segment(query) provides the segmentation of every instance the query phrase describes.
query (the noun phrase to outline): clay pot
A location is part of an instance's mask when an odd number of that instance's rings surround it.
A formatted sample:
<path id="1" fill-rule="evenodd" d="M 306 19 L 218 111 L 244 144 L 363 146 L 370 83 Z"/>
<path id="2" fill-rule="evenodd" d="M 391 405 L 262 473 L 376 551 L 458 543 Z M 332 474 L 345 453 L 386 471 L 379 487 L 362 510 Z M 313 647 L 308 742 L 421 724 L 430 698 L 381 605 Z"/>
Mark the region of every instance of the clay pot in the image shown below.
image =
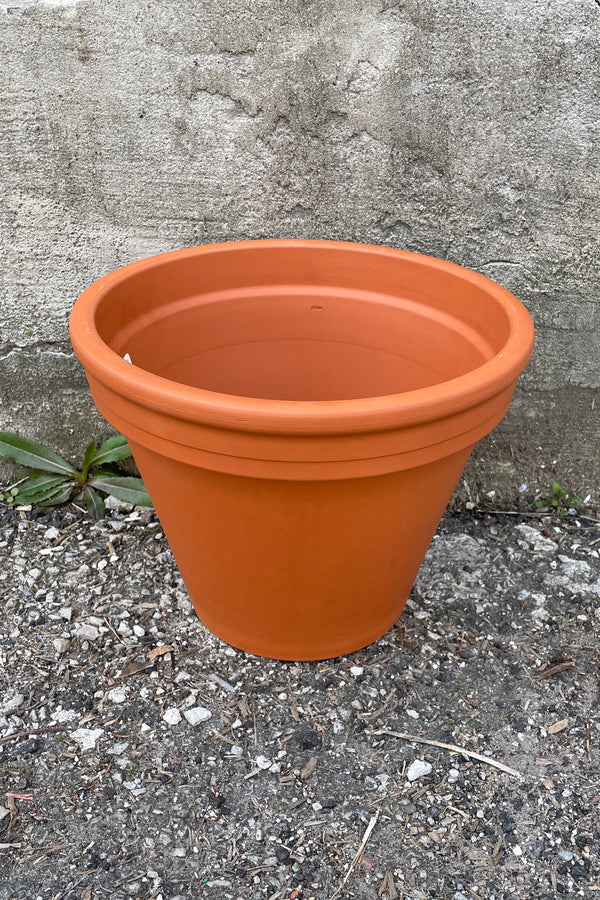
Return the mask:
<path id="1" fill-rule="evenodd" d="M 384 247 L 327 241 L 265 240 L 202 246 L 156 256 L 114 271 L 89 287 L 75 304 L 70 323 L 73 346 L 85 368 L 94 400 L 106 419 L 127 437 L 196 610 L 204 625 L 232 645 L 259 655 L 294 660 L 321 659 L 355 651 L 382 635 L 398 619 L 440 518 L 475 443 L 501 420 L 532 349 L 533 329 L 529 314 L 512 294 L 481 275 L 440 260 Z"/>

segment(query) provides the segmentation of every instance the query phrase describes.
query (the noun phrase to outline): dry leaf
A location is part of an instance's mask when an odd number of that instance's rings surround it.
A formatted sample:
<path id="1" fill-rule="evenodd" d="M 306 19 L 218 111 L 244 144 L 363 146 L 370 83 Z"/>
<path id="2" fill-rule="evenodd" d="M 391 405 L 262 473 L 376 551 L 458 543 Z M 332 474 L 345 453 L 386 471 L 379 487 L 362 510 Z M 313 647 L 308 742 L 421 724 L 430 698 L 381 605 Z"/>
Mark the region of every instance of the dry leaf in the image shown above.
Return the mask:
<path id="1" fill-rule="evenodd" d="M 302 780 L 306 780 L 313 774 L 317 767 L 318 763 L 317 758 L 311 757 L 301 770 L 300 774 L 302 779 Z"/>
<path id="2" fill-rule="evenodd" d="M 251 708 L 248 698 L 244 695 L 241 699 L 239 703 L 239 710 L 241 715 L 244 719 L 249 717 L 253 714 Z"/>
<path id="3" fill-rule="evenodd" d="M 382 883 L 378 891 L 378 896 L 382 896 L 383 894 L 387 894 L 388 900 L 394 900 L 398 897 L 393 878 L 392 873 L 388 871 L 386 873 Z"/>
<path id="4" fill-rule="evenodd" d="M 93 885 L 89 884 L 83 889 L 80 900 L 93 900 Z"/>
<path id="5" fill-rule="evenodd" d="M 10 820 L 9 824 L 8 829 L 12 828 L 14 824 L 18 821 L 19 817 L 19 812 L 15 802 L 14 798 L 11 794 L 7 794 L 7 804 L 10 814 Z"/>
<path id="6" fill-rule="evenodd" d="M 560 732 L 568 728 L 570 723 L 568 717 L 554 723 L 547 728 L 548 734 L 555 734 Z"/>
<path id="7" fill-rule="evenodd" d="M 148 661 L 152 661 L 159 656 L 175 652 L 175 648 L 170 645 L 165 645 L 153 648 L 148 652 L 147 657 Z"/>

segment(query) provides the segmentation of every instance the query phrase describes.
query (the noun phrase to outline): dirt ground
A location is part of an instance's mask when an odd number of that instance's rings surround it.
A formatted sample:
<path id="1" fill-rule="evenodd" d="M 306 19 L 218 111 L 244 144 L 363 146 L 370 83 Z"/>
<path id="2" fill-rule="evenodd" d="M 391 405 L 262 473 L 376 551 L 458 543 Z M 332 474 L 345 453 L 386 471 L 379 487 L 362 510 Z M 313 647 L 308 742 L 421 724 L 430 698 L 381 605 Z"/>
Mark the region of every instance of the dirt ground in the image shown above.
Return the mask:
<path id="1" fill-rule="evenodd" d="M 458 510 L 444 517 L 400 621 L 382 639 L 354 655 L 316 663 L 281 663 L 237 651 L 210 634 L 195 616 L 153 511 L 116 508 L 97 524 L 72 506 L 48 513 L 0 508 L 0 900 L 178 900 L 208 897 L 217 900 L 329 900 L 333 898 L 484 900 L 511 898 L 595 897 L 600 888 L 600 711 L 599 707 L 600 521 L 579 512 L 561 517 Z"/>

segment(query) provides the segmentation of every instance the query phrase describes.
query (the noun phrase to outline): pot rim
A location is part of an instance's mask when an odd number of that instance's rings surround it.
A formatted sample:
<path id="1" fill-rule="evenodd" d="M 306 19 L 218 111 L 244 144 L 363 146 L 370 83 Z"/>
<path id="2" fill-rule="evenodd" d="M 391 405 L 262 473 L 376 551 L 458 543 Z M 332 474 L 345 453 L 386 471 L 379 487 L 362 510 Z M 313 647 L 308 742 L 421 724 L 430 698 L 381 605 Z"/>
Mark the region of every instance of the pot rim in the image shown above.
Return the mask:
<path id="1" fill-rule="evenodd" d="M 207 244 L 158 254 L 121 267 L 100 278 L 83 292 L 72 309 L 69 327 L 74 350 L 88 373 L 114 392 L 150 409 L 193 422 L 240 431 L 296 434 L 380 431 L 444 418 L 484 402 L 514 382 L 525 367 L 532 351 L 534 336 L 533 322 L 524 305 L 510 292 L 485 276 L 456 264 L 426 255 L 385 246 L 341 241 L 306 239 L 263 239 Z M 342 249 L 347 252 L 366 253 L 415 261 L 442 273 L 454 275 L 472 284 L 497 302 L 506 314 L 509 325 L 509 336 L 503 347 L 490 360 L 462 375 L 427 387 L 401 393 L 344 400 L 274 400 L 219 393 L 172 381 L 131 364 L 123 359 L 104 342 L 95 325 L 95 312 L 107 292 L 137 273 L 170 261 L 212 253 L 250 250 L 258 246 L 268 248 Z"/>

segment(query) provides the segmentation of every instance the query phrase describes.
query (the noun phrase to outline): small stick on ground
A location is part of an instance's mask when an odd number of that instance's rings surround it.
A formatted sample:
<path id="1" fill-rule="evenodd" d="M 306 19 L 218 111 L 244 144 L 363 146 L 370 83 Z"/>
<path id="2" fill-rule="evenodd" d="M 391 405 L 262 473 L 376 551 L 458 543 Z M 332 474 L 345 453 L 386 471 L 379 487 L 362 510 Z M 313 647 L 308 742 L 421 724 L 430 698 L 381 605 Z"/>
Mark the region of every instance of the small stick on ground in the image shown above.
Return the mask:
<path id="1" fill-rule="evenodd" d="M 574 662 L 571 660 L 565 660 L 547 668 L 535 676 L 535 680 L 541 680 L 567 670 L 574 667 Z"/>
<path id="2" fill-rule="evenodd" d="M 49 733 L 58 733 L 76 730 L 76 727 L 67 727 L 61 726 L 53 727 L 45 727 L 21 731 L 0 739 L 0 746 L 8 743 L 12 741 L 24 738 L 33 735 Z"/>
<path id="3" fill-rule="evenodd" d="M 427 739 L 417 736 L 383 729 L 372 732 L 375 735 L 394 737 L 398 739 L 416 743 L 448 750 L 479 761 L 483 763 L 498 769 L 508 774 L 519 778 L 523 777 L 521 773 L 492 758 L 461 747 L 457 745 Z"/>
<path id="4" fill-rule="evenodd" d="M 330 900 L 334 900 L 343 890 L 350 876 L 359 862 L 363 854 L 371 834 L 380 814 L 379 808 L 369 821 L 366 829 L 358 849 L 341 884 L 332 895 Z"/>

